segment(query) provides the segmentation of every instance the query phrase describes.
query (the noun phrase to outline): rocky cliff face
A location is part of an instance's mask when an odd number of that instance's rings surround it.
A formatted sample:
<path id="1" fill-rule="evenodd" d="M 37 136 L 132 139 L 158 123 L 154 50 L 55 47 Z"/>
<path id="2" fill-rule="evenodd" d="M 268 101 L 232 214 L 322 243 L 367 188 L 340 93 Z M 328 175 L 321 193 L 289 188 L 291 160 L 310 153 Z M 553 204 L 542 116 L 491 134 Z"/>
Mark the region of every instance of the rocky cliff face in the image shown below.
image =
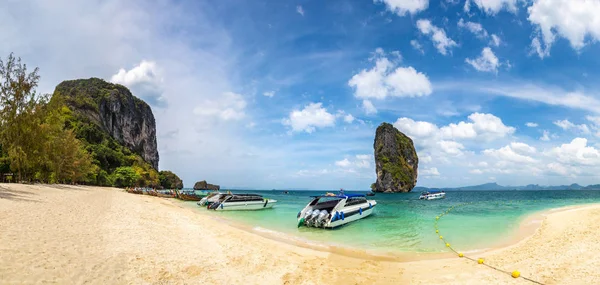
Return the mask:
<path id="1" fill-rule="evenodd" d="M 410 192 L 415 186 L 417 181 L 418 159 L 412 140 L 388 123 L 382 123 L 377 129 L 374 144 L 374 149 L 377 178 L 374 188 L 374 192 L 385 192 L 389 193 L 402 192 Z"/>
<path id="2" fill-rule="evenodd" d="M 159 156 L 157 148 L 155 119 L 151 109 L 145 102 L 132 95 L 129 89 L 121 85 L 109 83 L 97 78 L 65 81 L 56 86 L 55 95 L 61 95 L 67 105 L 77 114 L 94 124 L 107 133 L 119 143 L 140 156 L 155 169 L 158 169 Z"/>
<path id="3" fill-rule="evenodd" d="M 204 180 L 202 181 L 196 182 L 193 188 L 195 190 L 220 190 L 220 186 L 207 183 L 208 182 Z"/>

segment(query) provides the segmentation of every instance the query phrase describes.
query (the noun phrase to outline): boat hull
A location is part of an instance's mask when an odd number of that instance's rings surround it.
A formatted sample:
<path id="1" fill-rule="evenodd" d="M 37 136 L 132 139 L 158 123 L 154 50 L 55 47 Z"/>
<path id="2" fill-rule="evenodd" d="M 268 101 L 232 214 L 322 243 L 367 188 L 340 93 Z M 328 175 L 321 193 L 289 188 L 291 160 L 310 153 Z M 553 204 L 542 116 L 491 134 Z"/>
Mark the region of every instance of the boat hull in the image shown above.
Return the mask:
<path id="1" fill-rule="evenodd" d="M 378 203 L 374 200 L 367 200 L 367 203 L 345 207 L 341 210 L 334 211 L 330 214 L 332 215 L 326 223 L 320 224 L 314 222 L 314 221 L 306 220 L 304 216 L 305 209 L 299 213 L 298 224 L 299 226 L 303 225 L 308 227 L 327 228 L 335 228 L 370 216 L 374 211 L 374 209 Z"/>
<path id="2" fill-rule="evenodd" d="M 219 204 L 214 210 L 219 211 L 229 211 L 252 210 L 260 210 L 272 208 L 277 202 L 276 200 L 267 200 L 265 201 L 255 201 L 233 202 L 227 202 Z"/>

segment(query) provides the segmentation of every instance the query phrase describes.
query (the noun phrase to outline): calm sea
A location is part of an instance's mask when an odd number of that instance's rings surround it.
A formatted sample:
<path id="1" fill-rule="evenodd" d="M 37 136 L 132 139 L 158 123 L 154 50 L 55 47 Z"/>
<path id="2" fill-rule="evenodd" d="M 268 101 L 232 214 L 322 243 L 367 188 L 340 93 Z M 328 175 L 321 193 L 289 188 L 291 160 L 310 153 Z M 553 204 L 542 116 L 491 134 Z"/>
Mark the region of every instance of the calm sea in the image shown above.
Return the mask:
<path id="1" fill-rule="evenodd" d="M 457 206 L 452 212 L 440 219 L 438 226 L 446 238 L 452 241 L 454 247 L 464 251 L 484 249 L 515 233 L 525 216 L 540 211 L 565 206 L 600 202 L 600 191 L 457 191 L 447 192 L 446 199 L 428 201 L 418 200 L 419 193 L 377 194 L 367 199 L 374 199 L 378 203 L 374 214 L 368 217 L 333 230 L 297 227 L 296 215 L 310 200 L 311 195 L 323 194 L 327 191 L 289 191 L 288 195 L 280 191 L 247 190 L 249 191 L 231 191 L 235 193 L 255 193 L 278 201 L 273 209 L 257 211 L 243 211 L 221 212 L 209 211 L 211 215 L 230 219 L 264 231 L 275 232 L 300 238 L 304 240 L 331 245 L 339 245 L 379 252 L 441 252 L 446 250 L 435 233 L 434 224 L 435 217 L 453 205 Z M 458 206 L 466 202 L 475 202 L 465 206 Z M 366 193 L 362 192 L 346 191 L 346 193 Z M 208 211 L 196 206 L 198 211 Z"/>

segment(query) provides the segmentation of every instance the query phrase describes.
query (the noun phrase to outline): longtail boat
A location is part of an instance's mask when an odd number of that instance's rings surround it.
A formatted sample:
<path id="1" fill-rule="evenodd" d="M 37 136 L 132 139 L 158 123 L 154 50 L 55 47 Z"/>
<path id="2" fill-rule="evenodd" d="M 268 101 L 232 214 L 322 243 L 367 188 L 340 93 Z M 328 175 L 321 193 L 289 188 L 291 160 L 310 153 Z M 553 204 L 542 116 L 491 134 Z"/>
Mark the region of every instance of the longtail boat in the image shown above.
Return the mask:
<path id="1" fill-rule="evenodd" d="M 157 191 L 157 195 L 158 197 L 169 198 L 176 198 L 176 194 L 172 191 L 170 190 L 166 191 Z"/>
<path id="2" fill-rule="evenodd" d="M 207 195 L 199 195 L 193 192 L 189 193 L 191 192 L 186 193 L 183 191 L 181 191 L 175 190 L 177 194 L 177 198 L 178 198 L 185 201 L 199 201 L 204 197 Z"/>

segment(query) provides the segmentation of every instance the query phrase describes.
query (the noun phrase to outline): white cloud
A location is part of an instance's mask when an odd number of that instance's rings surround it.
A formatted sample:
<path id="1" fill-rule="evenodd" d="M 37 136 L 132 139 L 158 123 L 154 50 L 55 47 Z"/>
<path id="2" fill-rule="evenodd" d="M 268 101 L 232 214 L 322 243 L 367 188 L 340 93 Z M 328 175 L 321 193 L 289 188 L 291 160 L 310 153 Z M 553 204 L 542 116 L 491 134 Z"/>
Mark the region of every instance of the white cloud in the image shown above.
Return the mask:
<path id="1" fill-rule="evenodd" d="M 399 16 L 403 16 L 408 13 L 415 14 L 428 8 L 429 0 L 372 0 L 376 3 L 380 2 L 385 4 L 387 9 L 392 12 L 397 14 Z"/>
<path id="2" fill-rule="evenodd" d="M 422 45 L 416 40 L 411 40 L 410 43 L 413 48 L 418 51 L 422 54 L 424 54 L 424 51 Z"/>
<path id="3" fill-rule="evenodd" d="M 335 162 L 336 167 L 337 166 L 344 167 L 348 167 L 352 164 L 350 162 L 346 157 L 345 159 L 338 161 Z"/>
<path id="4" fill-rule="evenodd" d="M 465 12 L 469 12 L 471 2 L 475 4 L 478 8 L 482 10 L 488 14 L 493 15 L 504 9 L 505 9 L 513 13 L 517 13 L 517 7 L 516 5 L 518 0 L 466 0 L 464 8 Z"/>
<path id="5" fill-rule="evenodd" d="M 353 115 L 349 114 L 348 114 L 344 116 L 343 119 L 346 123 L 352 123 L 355 119 Z"/>
<path id="6" fill-rule="evenodd" d="M 528 122 L 525 124 L 528 128 L 529 127 L 533 128 L 538 127 L 538 124 L 533 122 Z"/>
<path id="7" fill-rule="evenodd" d="M 262 94 L 265 96 L 271 98 L 275 95 L 275 91 L 267 91 Z"/>
<path id="8" fill-rule="evenodd" d="M 322 103 L 310 103 L 301 110 L 294 110 L 289 114 L 289 118 L 284 119 L 282 122 L 283 124 L 291 127 L 293 132 L 299 132 L 303 131 L 308 133 L 312 133 L 318 128 L 330 127 L 335 125 L 336 116 L 326 111 L 328 110 L 322 107 Z"/>
<path id="9" fill-rule="evenodd" d="M 200 116 L 205 117 L 213 118 L 225 121 L 239 120 L 243 118 L 245 115 L 244 111 L 247 103 L 241 95 L 231 92 L 225 92 L 219 98 L 206 100 L 201 104 L 194 108 L 193 113 Z"/>
<path id="10" fill-rule="evenodd" d="M 564 130 L 575 130 L 584 134 L 590 134 L 591 132 L 589 128 L 586 124 L 583 124 L 577 125 L 573 123 L 566 119 L 564 120 L 557 120 L 552 123 Z"/>
<path id="11" fill-rule="evenodd" d="M 600 165 L 600 152 L 593 147 L 587 145 L 587 139 L 583 138 L 575 138 L 569 143 L 563 144 L 559 147 L 555 147 L 548 152 L 548 156 L 549 155 L 555 158 L 560 162 L 566 164 L 577 166 L 586 165 Z"/>
<path id="12" fill-rule="evenodd" d="M 549 131 L 545 130 L 543 130 L 543 134 L 541 138 L 540 136 L 540 140 L 544 141 L 548 141 L 550 140 Z"/>
<path id="13" fill-rule="evenodd" d="M 469 122 L 462 121 L 456 124 L 452 123 L 440 128 L 436 125 L 428 122 L 420 121 L 415 121 L 409 118 L 399 118 L 394 124 L 395 127 L 409 136 L 417 138 L 433 138 L 439 140 L 456 140 L 471 139 L 492 140 L 504 137 L 513 134 L 516 128 L 504 125 L 501 119 L 491 114 L 479 113 L 474 113 L 468 116 Z"/>
<path id="14" fill-rule="evenodd" d="M 368 115 L 377 113 L 377 110 L 371 101 L 366 99 L 362 101 L 362 106 L 366 114 Z"/>
<path id="15" fill-rule="evenodd" d="M 489 36 L 487 32 L 482 26 L 480 23 L 470 22 L 466 22 L 461 18 L 457 24 L 458 28 L 463 28 L 468 30 L 479 38 L 484 39 L 488 37 Z"/>
<path id="16" fill-rule="evenodd" d="M 296 10 L 296 12 L 302 16 L 304 16 L 305 13 L 303 7 L 301 5 L 297 5 Z"/>
<path id="17" fill-rule="evenodd" d="M 115 74 L 111 77 L 110 81 L 114 83 L 121 84 L 131 89 L 132 93 L 148 101 L 151 105 L 156 106 L 165 107 L 166 101 L 163 95 L 163 80 L 159 69 L 154 61 L 150 61 L 142 60 L 139 65 L 136 66 L 129 70 L 126 70 L 122 68 Z"/>
<path id="18" fill-rule="evenodd" d="M 417 71 L 412 67 L 398 67 L 394 69 L 395 64 L 383 56 L 383 51 L 379 48 L 374 54 L 375 66 L 368 70 L 364 69 L 354 76 L 348 81 L 348 85 L 355 89 L 355 97 L 363 99 L 368 99 L 372 98 L 379 99 L 384 99 L 389 96 L 398 97 L 415 97 L 426 96 L 432 93 L 431 83 L 426 75 Z"/>
<path id="19" fill-rule="evenodd" d="M 433 167 L 429 168 L 425 168 L 421 170 L 418 171 L 418 174 L 424 176 L 439 176 L 440 174 L 437 168 L 436 167 Z"/>
<path id="20" fill-rule="evenodd" d="M 490 44 L 494 46 L 499 47 L 502 41 L 501 41 L 500 37 L 494 34 L 491 35 L 491 40 Z"/>
<path id="21" fill-rule="evenodd" d="M 498 59 L 489 47 L 485 47 L 481 52 L 481 56 L 475 59 L 470 59 L 468 58 L 464 61 L 469 64 L 474 68 L 479 71 L 484 72 L 493 72 L 497 73 L 500 64 Z"/>
<path id="22" fill-rule="evenodd" d="M 458 45 L 452 39 L 448 38 L 444 30 L 431 24 L 432 23 L 428 20 L 421 19 L 417 21 L 417 27 L 423 35 L 430 35 L 432 41 L 435 45 L 438 51 L 443 55 L 447 55 L 449 50 Z"/>
<path id="23" fill-rule="evenodd" d="M 474 170 L 470 170 L 469 173 L 474 174 L 483 174 L 483 171 L 479 169 L 472 169 Z"/>
<path id="24" fill-rule="evenodd" d="M 537 37 L 532 42 L 532 48 L 542 58 L 549 55 L 550 47 L 558 36 L 566 38 L 574 49 L 578 50 L 582 48 L 586 45 L 586 36 L 591 42 L 600 40 L 600 1 L 594 0 L 577 1 L 569 0 L 535 0 L 532 6 L 528 8 L 529 15 L 528 20 L 540 30 L 545 47 L 542 49 L 540 41 Z"/>
<path id="25" fill-rule="evenodd" d="M 441 150 L 448 154 L 455 155 L 460 155 L 464 152 L 461 151 L 464 149 L 464 145 L 460 143 L 453 141 L 449 141 L 443 140 L 438 142 L 439 146 Z"/>

